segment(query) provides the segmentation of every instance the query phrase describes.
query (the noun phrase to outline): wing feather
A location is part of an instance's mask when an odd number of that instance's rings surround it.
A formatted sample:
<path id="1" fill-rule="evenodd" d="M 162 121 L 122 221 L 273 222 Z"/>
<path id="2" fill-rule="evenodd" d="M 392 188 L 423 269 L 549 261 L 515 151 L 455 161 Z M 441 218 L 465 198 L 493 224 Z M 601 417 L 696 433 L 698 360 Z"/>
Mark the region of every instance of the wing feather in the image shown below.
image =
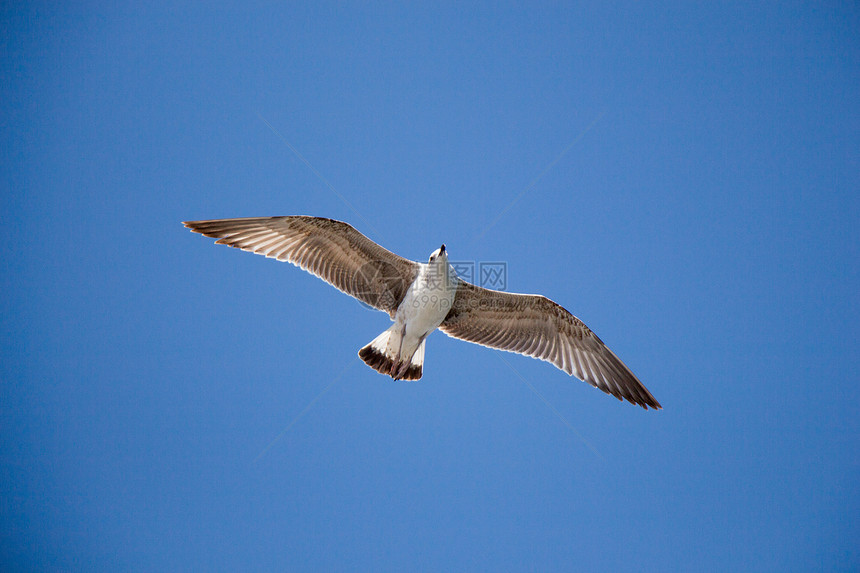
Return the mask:
<path id="1" fill-rule="evenodd" d="M 449 336 L 497 349 L 520 353 L 547 361 L 569 374 L 574 375 L 607 393 L 643 407 L 660 409 L 661 405 L 613 352 L 581 321 L 558 304 L 543 296 L 511 293 L 485 289 L 460 280 L 452 308 L 439 328 Z"/>
<path id="2" fill-rule="evenodd" d="M 346 223 L 330 219 L 304 216 L 272 217 L 190 221 L 182 223 L 194 232 L 216 239 L 218 243 L 291 263 L 317 276 L 344 292 L 368 304 L 393 316 L 418 271 L 418 264 L 388 251 L 368 238 Z"/>

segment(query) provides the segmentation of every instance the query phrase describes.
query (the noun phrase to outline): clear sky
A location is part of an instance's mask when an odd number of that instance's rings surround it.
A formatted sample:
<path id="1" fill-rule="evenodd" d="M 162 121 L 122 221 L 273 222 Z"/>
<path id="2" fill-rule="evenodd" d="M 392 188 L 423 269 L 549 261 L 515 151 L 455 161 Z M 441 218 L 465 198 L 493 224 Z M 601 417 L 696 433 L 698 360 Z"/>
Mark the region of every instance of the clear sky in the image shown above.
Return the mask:
<path id="1" fill-rule="evenodd" d="M 855 2 L 784 3 L 442 3 L 430 8 L 342 3 L 119 3 L 35 3 L 2 5 L 0 299 L 0 557 L 3 571 L 274 571 L 278 570 L 471 571 L 827 571 L 860 569 L 860 366 L 858 315 L 860 281 L 860 12 Z M 444 241 L 453 261 L 505 263 L 508 290 L 546 294 L 586 322 L 633 370 L 665 408 L 657 413 L 619 402 L 543 362 L 474 346 L 436 333 L 428 339 L 424 377 L 417 383 L 394 382 L 364 365 L 355 353 L 389 325 L 388 319 L 290 265 L 220 246 L 181 227 L 182 220 L 292 214 L 342 219 L 398 254 L 422 261 Z"/>

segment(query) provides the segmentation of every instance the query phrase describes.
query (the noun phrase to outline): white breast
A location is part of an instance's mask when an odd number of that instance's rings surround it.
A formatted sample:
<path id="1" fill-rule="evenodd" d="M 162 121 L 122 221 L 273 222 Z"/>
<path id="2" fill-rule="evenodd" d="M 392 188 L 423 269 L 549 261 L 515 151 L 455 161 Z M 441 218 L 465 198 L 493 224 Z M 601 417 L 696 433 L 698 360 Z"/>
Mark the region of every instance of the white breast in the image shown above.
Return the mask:
<path id="1" fill-rule="evenodd" d="M 447 315 L 453 303 L 456 292 L 456 282 L 453 271 L 448 264 L 422 264 L 416 279 L 410 287 L 396 313 L 395 322 L 405 324 L 408 337 L 421 338 L 438 327 Z"/>

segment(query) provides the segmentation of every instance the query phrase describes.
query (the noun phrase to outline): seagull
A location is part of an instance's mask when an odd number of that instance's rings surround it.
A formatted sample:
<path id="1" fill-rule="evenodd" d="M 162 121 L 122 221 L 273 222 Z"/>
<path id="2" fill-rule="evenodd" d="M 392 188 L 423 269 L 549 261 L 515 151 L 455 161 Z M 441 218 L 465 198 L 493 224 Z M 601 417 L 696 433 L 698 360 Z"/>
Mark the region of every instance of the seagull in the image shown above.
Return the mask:
<path id="1" fill-rule="evenodd" d="M 661 405 L 630 370 L 584 323 L 558 304 L 541 295 L 511 293 L 483 288 L 460 279 L 449 261 L 445 244 L 431 254 L 427 263 L 415 262 L 394 254 L 368 238 L 347 223 L 327 218 L 304 216 L 269 217 L 189 221 L 182 223 L 189 229 L 226 245 L 296 265 L 373 308 L 387 312 L 393 321 L 393 325 L 359 350 L 359 357 L 372 368 L 397 380 L 417 380 L 422 377 L 426 337 L 437 328 L 449 336 L 491 348 L 522 354 L 543 360 L 609 394 L 644 408 L 661 409 Z"/>

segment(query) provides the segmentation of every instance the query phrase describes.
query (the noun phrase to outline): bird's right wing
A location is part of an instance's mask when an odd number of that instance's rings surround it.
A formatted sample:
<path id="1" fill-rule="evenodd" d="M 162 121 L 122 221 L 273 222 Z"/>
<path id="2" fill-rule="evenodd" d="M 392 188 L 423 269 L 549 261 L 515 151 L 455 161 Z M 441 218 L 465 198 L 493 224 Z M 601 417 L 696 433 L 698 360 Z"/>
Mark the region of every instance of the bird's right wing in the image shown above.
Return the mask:
<path id="1" fill-rule="evenodd" d="M 482 288 L 458 279 L 458 287 L 451 310 L 438 328 L 450 336 L 492 348 L 518 353 L 544 360 L 613 396 L 647 408 L 662 408 L 657 401 L 638 379 L 620 360 L 584 323 L 558 304 L 543 296 L 503 292 Z"/>
<path id="2" fill-rule="evenodd" d="M 346 223 L 330 219 L 304 216 L 285 216 L 279 217 L 245 218 L 193 221 L 182 223 L 188 228 L 205 236 L 220 239 L 216 242 L 291 263 L 317 276 L 344 292 L 368 304 L 393 316 L 418 271 L 418 264 L 395 254 L 378 245 Z"/>

